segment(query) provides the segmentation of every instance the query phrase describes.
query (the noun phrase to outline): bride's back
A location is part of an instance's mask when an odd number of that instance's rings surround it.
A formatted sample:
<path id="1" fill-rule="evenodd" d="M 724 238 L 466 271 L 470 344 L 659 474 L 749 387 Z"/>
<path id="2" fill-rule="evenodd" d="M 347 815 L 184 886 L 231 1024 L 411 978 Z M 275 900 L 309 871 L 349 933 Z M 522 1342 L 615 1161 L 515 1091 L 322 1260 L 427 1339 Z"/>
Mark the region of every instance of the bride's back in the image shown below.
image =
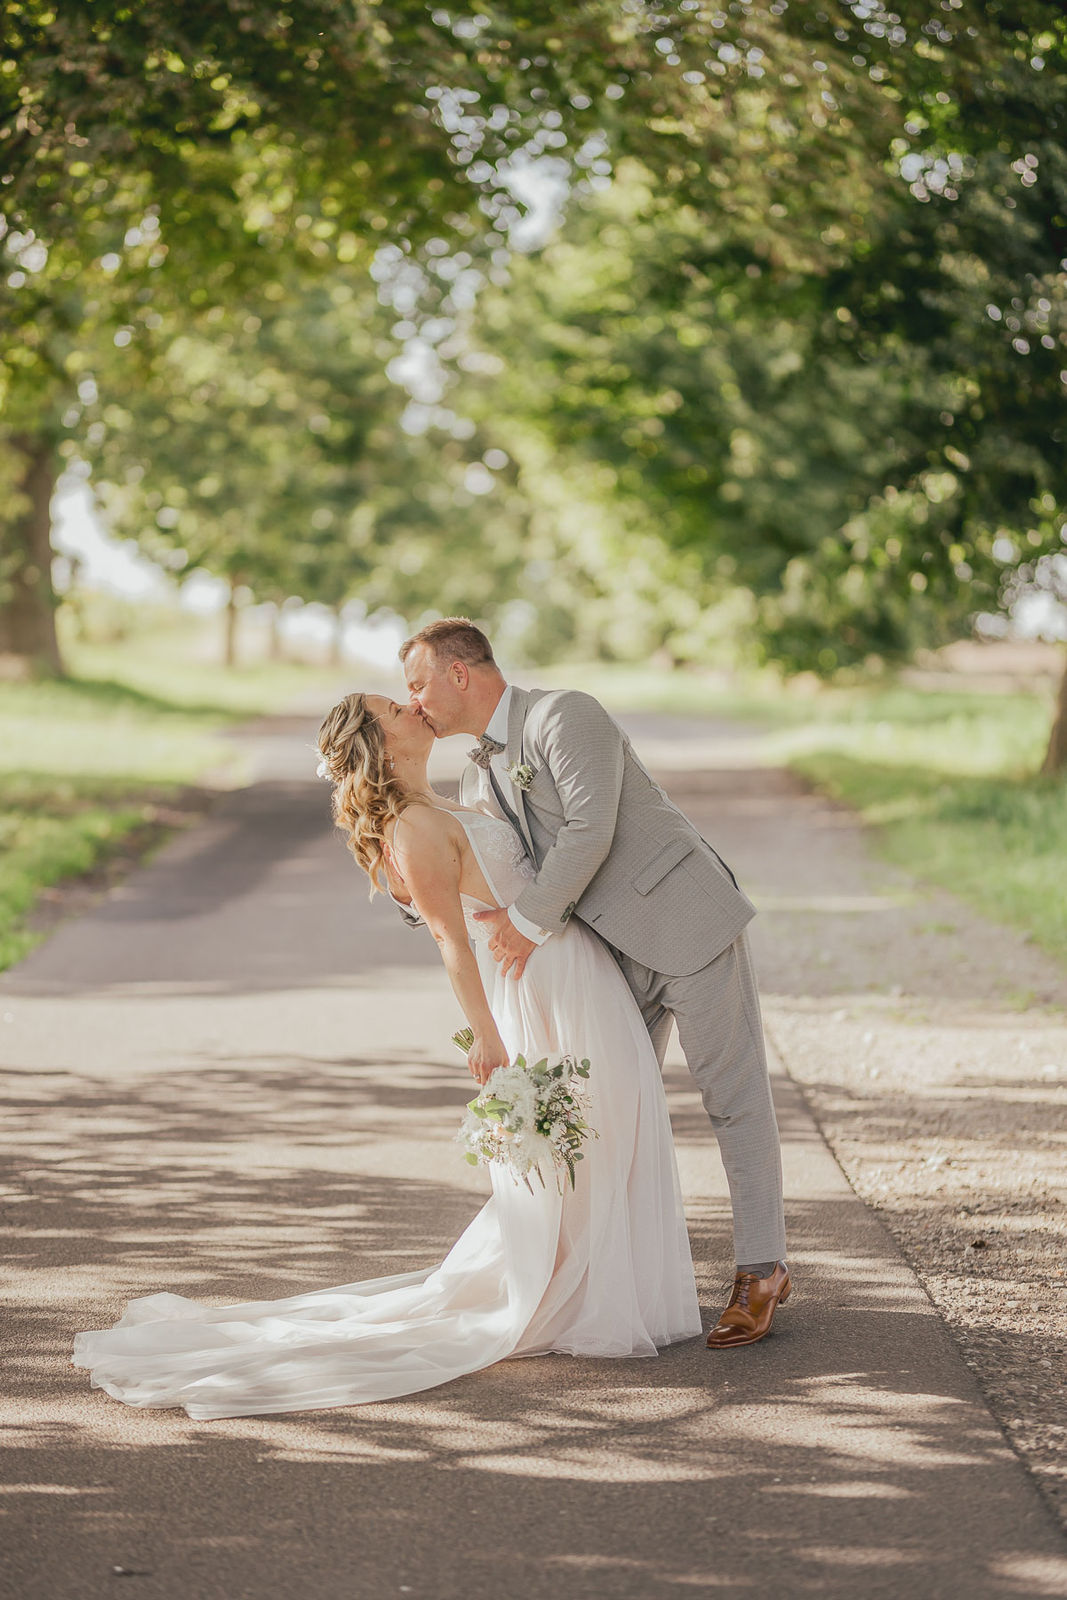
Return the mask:
<path id="1" fill-rule="evenodd" d="M 451 844 L 458 849 L 460 861 L 460 902 L 471 902 L 478 908 L 510 904 L 535 874 L 521 841 L 507 822 L 480 811 L 421 804 L 407 810 L 393 827 L 391 845 L 403 854 L 405 825 L 415 820 L 423 837 L 444 850 Z M 485 931 L 467 915 L 468 929 L 478 937 Z"/>

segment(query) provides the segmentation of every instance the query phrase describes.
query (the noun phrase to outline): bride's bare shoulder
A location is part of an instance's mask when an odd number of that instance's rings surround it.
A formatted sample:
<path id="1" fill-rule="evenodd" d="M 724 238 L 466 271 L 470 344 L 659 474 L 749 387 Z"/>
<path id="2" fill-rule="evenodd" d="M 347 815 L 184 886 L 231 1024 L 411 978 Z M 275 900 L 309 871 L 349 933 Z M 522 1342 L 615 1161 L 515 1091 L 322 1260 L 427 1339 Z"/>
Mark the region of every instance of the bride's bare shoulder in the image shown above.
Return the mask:
<path id="1" fill-rule="evenodd" d="M 462 826 L 452 811 L 428 802 L 419 801 L 407 806 L 399 818 L 387 825 L 387 837 L 393 842 L 402 845 L 406 839 L 429 842 L 440 841 L 463 833 Z"/>

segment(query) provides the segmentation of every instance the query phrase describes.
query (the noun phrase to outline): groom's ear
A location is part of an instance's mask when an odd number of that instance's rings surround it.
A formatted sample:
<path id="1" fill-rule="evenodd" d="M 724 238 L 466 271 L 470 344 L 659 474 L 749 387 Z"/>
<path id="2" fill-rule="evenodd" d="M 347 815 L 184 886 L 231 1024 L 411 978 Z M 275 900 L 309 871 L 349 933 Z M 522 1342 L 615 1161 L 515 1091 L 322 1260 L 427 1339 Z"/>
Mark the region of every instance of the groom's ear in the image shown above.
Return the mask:
<path id="1" fill-rule="evenodd" d="M 449 676 L 458 689 L 464 690 L 468 689 L 470 678 L 469 668 L 465 662 L 456 660 L 450 665 Z"/>

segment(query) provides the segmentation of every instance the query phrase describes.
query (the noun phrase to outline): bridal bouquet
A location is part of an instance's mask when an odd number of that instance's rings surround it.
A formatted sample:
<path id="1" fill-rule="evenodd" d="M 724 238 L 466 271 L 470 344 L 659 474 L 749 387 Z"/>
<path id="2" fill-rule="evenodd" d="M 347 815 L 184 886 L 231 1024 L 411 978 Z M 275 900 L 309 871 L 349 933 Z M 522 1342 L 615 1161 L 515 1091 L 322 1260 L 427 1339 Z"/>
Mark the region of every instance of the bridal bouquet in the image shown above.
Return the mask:
<path id="1" fill-rule="evenodd" d="M 589 1062 L 566 1055 L 550 1066 L 547 1057 L 530 1067 L 520 1054 L 510 1066 L 496 1068 L 469 1107 L 456 1137 L 464 1148 L 466 1161 L 475 1166 L 495 1161 L 502 1163 L 516 1180 L 524 1182 L 533 1193 L 529 1173 L 535 1173 L 544 1188 L 542 1162 L 550 1162 L 555 1170 L 558 1188 L 561 1174 L 565 1169 L 573 1190 L 576 1163 L 583 1159 L 581 1147 L 587 1137 L 598 1137 L 584 1118 L 588 1093 L 581 1080 L 589 1079 Z M 473 1032 L 468 1028 L 453 1035 L 453 1040 L 466 1054 L 474 1042 Z"/>

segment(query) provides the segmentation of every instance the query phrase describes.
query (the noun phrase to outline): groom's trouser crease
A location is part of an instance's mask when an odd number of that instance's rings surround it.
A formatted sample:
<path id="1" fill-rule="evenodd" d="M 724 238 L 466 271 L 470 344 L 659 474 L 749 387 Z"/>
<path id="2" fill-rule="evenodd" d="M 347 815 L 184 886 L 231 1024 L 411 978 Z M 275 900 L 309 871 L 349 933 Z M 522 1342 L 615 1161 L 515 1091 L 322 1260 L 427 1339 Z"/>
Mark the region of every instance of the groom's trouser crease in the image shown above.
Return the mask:
<path id="1" fill-rule="evenodd" d="M 672 1019 L 677 1023 L 680 1044 L 716 1134 L 730 1191 L 733 1212 L 735 1259 L 740 1262 L 779 1260 L 786 1254 L 780 1143 L 770 1084 L 757 988 L 746 933 L 740 937 L 702 970 L 680 978 L 654 972 L 622 953 L 618 961 L 637 999 L 662 1062 Z"/>

